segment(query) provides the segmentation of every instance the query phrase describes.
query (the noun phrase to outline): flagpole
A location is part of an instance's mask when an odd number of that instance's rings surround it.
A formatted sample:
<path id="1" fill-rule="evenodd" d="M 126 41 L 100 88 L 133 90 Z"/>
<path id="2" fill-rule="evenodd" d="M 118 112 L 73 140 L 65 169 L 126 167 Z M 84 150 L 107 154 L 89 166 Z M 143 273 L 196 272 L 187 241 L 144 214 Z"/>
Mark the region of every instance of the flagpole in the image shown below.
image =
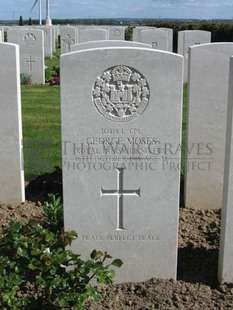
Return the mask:
<path id="1" fill-rule="evenodd" d="M 39 25 L 42 25 L 42 18 L 41 9 L 42 11 L 41 4 L 41 0 L 39 0 Z"/>
<path id="2" fill-rule="evenodd" d="M 46 0 L 46 26 L 51 26 L 52 24 L 52 22 L 50 18 L 49 2 L 49 0 Z"/>

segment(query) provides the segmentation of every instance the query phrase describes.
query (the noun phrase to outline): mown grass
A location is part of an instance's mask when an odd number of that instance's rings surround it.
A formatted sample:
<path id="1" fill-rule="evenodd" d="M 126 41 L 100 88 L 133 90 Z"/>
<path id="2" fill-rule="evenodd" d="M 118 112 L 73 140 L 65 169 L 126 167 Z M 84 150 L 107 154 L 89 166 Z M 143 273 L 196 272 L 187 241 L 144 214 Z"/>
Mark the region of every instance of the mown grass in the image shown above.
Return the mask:
<path id="1" fill-rule="evenodd" d="M 23 126 L 23 136 L 25 172 L 26 181 L 46 172 L 51 172 L 54 170 L 54 166 L 61 166 L 61 128 L 60 105 L 60 87 L 40 86 L 21 86 L 22 94 L 22 104 Z"/>
<path id="2" fill-rule="evenodd" d="M 47 67 L 45 71 L 45 74 L 46 80 L 50 79 L 55 72 L 54 69 L 54 67 L 56 67 L 60 65 L 59 63 L 60 61 L 60 49 L 57 49 L 55 53 L 54 54 L 52 59 L 46 58 L 45 61 L 45 66 Z"/>

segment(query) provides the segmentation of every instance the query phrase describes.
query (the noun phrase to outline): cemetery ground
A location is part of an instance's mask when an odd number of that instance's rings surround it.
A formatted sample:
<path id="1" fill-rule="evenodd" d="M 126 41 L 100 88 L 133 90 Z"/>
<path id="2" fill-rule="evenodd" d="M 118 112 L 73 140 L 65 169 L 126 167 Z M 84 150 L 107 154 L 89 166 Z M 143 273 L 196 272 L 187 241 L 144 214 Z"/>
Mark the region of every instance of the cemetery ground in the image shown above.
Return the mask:
<path id="1" fill-rule="evenodd" d="M 233 309 L 233 284 L 219 286 L 217 282 L 217 269 L 219 240 L 220 210 L 196 210 L 180 208 L 179 235 L 178 266 L 178 281 L 171 280 L 151 279 L 145 282 L 139 283 L 134 283 L 114 284 L 108 287 L 99 286 L 98 291 L 102 297 L 99 302 L 88 302 L 85 309 L 93 310 L 112 309 L 110 310 L 136 309 L 140 310 L 169 309 L 188 309 L 192 310 L 215 309 Z M 58 170 L 51 174 L 46 174 L 39 177 L 28 187 L 27 195 L 31 193 L 34 201 L 28 200 L 21 205 L 2 205 L 0 208 L 0 226 L 4 227 L 8 225 L 10 221 L 18 221 L 27 222 L 30 220 L 43 221 L 43 211 L 42 204 L 47 192 L 61 192 L 61 172 Z M 35 309 L 32 304 L 31 309 Z M 36 197 L 36 191 L 39 193 Z M 48 310 L 54 308 L 45 308 Z"/>
<path id="2" fill-rule="evenodd" d="M 178 267 L 177 281 L 169 280 L 153 279 L 140 283 L 133 283 L 115 284 L 108 287 L 99 287 L 98 291 L 102 296 L 102 300 L 96 303 L 88 302 L 85 309 L 97 310 L 104 309 L 113 309 L 117 310 L 130 309 L 152 310 L 157 309 L 223 309 L 233 309 L 233 284 L 219 286 L 217 282 L 217 270 L 220 228 L 220 210 L 199 210 L 185 209 L 182 204 L 180 209 L 179 234 Z M 61 170 L 53 167 L 61 167 L 60 122 L 60 87 L 24 85 L 22 90 L 23 126 L 26 187 L 26 202 L 20 205 L 0 205 L 0 227 L 6 227 L 10 221 L 18 221 L 27 222 L 31 220 L 42 222 L 44 217 L 43 206 L 49 192 L 62 196 L 62 183 Z M 48 71 L 58 64 L 56 60 L 47 60 Z M 186 107 L 187 91 L 185 87 L 184 96 L 184 108 Z M 183 137 L 185 137 L 185 110 L 183 120 Z M 31 309 L 35 309 L 32 304 Z"/>

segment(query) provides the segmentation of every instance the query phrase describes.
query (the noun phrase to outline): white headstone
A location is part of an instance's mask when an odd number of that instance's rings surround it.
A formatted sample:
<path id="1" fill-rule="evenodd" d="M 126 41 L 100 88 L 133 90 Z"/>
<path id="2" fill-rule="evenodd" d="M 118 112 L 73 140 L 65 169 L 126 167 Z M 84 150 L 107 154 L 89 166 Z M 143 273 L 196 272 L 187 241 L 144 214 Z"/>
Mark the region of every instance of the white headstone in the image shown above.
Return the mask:
<path id="1" fill-rule="evenodd" d="M 61 54 L 67 53 L 70 52 L 70 46 L 77 43 L 76 36 L 76 27 L 67 26 L 64 26 L 60 27 L 60 34 L 61 50 Z"/>
<path id="2" fill-rule="evenodd" d="M 52 59 L 53 55 L 53 32 L 52 27 L 46 26 L 48 27 L 40 27 L 39 29 L 43 30 L 44 32 L 44 49 L 45 57 Z"/>
<path id="3" fill-rule="evenodd" d="M 168 51 L 168 32 L 163 30 L 157 29 L 149 29 L 147 30 L 142 30 L 139 35 L 140 42 L 147 44 L 149 44 L 153 47 L 152 48 L 160 50 Z"/>
<path id="4" fill-rule="evenodd" d="M 14 43 L 20 45 L 20 72 L 23 74 L 27 74 L 31 76 L 31 84 L 45 84 L 45 77 L 44 54 L 44 31 L 36 29 L 26 29 L 24 30 L 12 30 L 8 31 L 8 42 Z"/>
<path id="5" fill-rule="evenodd" d="M 138 47 L 147 48 L 151 48 L 151 45 L 142 43 L 129 41 L 107 40 L 101 40 L 99 41 L 92 41 L 76 44 L 71 46 L 71 52 L 78 51 L 86 49 L 98 48 L 103 47 L 119 46 Z"/>
<path id="6" fill-rule="evenodd" d="M 169 154 L 169 159 L 164 155 L 165 143 L 170 143 L 176 147 L 181 141 L 182 87 L 183 56 L 150 49 L 123 47 L 111 47 L 80 51 L 62 55 L 61 60 L 61 94 L 63 157 L 63 182 L 65 230 L 76 229 L 79 234 L 79 240 L 73 244 L 73 250 L 83 254 L 87 258 L 93 249 L 97 249 L 109 252 L 113 257 L 123 259 L 124 265 L 117 272 L 116 282 L 147 280 L 153 277 L 171 279 L 176 279 L 180 171 L 170 168 L 169 161 L 173 156 Z M 180 154 L 175 154 L 176 165 L 180 165 Z"/>
<path id="7" fill-rule="evenodd" d="M 136 42 L 140 42 L 141 38 L 140 40 L 140 33 L 142 30 L 155 29 L 156 29 L 156 27 L 140 26 L 136 26 L 135 28 L 134 26 L 133 33 L 133 41 Z"/>
<path id="8" fill-rule="evenodd" d="M 194 208 L 213 209 L 221 208 L 222 200 L 224 161 L 225 140 L 227 109 L 229 66 L 229 61 L 230 57 L 233 53 L 233 43 L 211 43 L 190 48 L 190 61 L 189 65 L 190 71 L 188 97 L 187 128 L 187 149 L 186 154 L 187 166 L 185 178 L 185 201 L 186 207 Z"/>
<path id="9" fill-rule="evenodd" d="M 184 82 L 186 83 L 188 80 L 188 65 L 189 51 L 189 47 L 202 44 L 209 43 L 211 42 L 211 32 L 207 31 L 197 30 L 186 30 L 184 31 L 179 31 L 178 34 L 178 54 L 184 56 Z"/>
<path id="10" fill-rule="evenodd" d="M 108 40 L 109 38 L 109 34 L 108 30 L 100 29 L 87 29 L 81 30 L 80 28 L 79 35 L 79 41 L 80 43 L 84 42 L 93 41 L 104 40 Z"/>
<path id="11" fill-rule="evenodd" d="M 0 35 L 1 37 L 0 38 L 1 42 L 4 42 L 4 32 L 5 32 L 4 28 L 0 28 Z"/>
<path id="12" fill-rule="evenodd" d="M 113 27 L 109 27 L 108 32 L 109 30 L 109 40 L 125 40 L 125 27 L 119 27 L 111 26 Z"/>
<path id="13" fill-rule="evenodd" d="M 169 52 L 173 52 L 173 29 L 171 28 L 159 28 L 157 29 L 167 31 L 168 35 L 168 50 Z"/>
<path id="14" fill-rule="evenodd" d="M 232 124 L 233 110 L 232 112 L 233 104 L 233 57 L 231 57 L 230 64 L 229 94 L 228 100 L 227 119 L 227 132 L 226 137 L 225 160 L 224 182 L 223 197 L 223 203 L 221 217 L 221 234 L 220 243 L 219 258 L 218 279 L 221 284 L 226 282 L 233 283 L 233 242 L 232 244 L 233 236 L 233 175 L 233 129 Z"/>
<path id="15" fill-rule="evenodd" d="M 0 58 L 2 62 L 0 69 L 0 130 L 0 203 L 21 203 L 25 200 L 24 177 L 23 159 L 22 140 L 22 127 L 21 104 L 20 81 L 20 73 L 19 48 L 17 45 L 6 43 L 0 43 Z"/>
<path id="16" fill-rule="evenodd" d="M 10 43 L 17 43 L 18 41 L 17 32 L 18 31 L 15 31 L 19 29 L 9 29 L 7 32 L 7 42 Z"/>
<path id="17" fill-rule="evenodd" d="M 56 50 L 56 27 L 52 26 L 54 27 L 50 27 L 52 28 L 52 47 L 54 53 Z"/>

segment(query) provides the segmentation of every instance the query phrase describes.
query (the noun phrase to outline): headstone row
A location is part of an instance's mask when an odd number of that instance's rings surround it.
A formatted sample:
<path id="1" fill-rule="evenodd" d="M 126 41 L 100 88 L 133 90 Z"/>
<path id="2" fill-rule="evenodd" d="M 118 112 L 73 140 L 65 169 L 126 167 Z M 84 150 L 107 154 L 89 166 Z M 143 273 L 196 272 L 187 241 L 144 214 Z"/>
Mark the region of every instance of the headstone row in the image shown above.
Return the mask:
<path id="1" fill-rule="evenodd" d="M 70 47 L 73 52 L 61 56 L 61 90 L 63 165 L 63 184 L 65 223 L 65 228 L 78 230 L 80 238 L 73 248 L 79 250 L 87 257 L 97 243 L 100 250 L 107 251 L 126 262 L 118 273 L 117 282 L 146 280 L 151 277 L 176 279 L 177 255 L 178 220 L 181 153 L 180 148 L 181 143 L 183 64 L 183 56 L 152 49 L 151 45 L 135 42 L 101 40 L 97 42 L 88 42 Z M 215 43 L 213 44 L 198 44 L 188 49 L 189 61 L 189 89 L 187 125 L 185 191 L 185 207 L 200 208 L 219 208 L 223 205 L 219 267 L 219 279 L 221 283 L 233 282 L 232 247 L 231 243 L 233 232 L 231 223 L 233 218 L 232 191 L 232 107 L 233 57 L 229 68 L 230 55 L 233 55 L 233 43 Z M 0 133 L 0 164 L 1 170 L 0 185 L 0 203 L 18 203 L 24 200 L 24 180 L 22 148 L 22 131 L 20 85 L 20 64 L 23 69 L 26 63 L 32 70 L 34 55 L 43 53 L 36 45 L 43 46 L 43 30 L 17 30 L 17 38 L 14 31 L 9 31 L 9 39 L 20 45 L 0 43 L 0 55 L 4 62 L 0 70 L 2 113 L 2 118 Z M 19 47 L 22 55 L 19 62 Z M 24 58 L 28 52 L 31 58 Z"/>
<path id="2" fill-rule="evenodd" d="M 82 27 L 66 26 L 62 26 L 61 28 L 60 26 L 61 36 L 61 54 L 63 54 L 71 51 L 71 46 L 75 44 L 94 41 L 105 40 L 124 40 L 125 36 L 125 28 L 123 27 L 107 27 L 103 28 L 91 27 Z"/>

